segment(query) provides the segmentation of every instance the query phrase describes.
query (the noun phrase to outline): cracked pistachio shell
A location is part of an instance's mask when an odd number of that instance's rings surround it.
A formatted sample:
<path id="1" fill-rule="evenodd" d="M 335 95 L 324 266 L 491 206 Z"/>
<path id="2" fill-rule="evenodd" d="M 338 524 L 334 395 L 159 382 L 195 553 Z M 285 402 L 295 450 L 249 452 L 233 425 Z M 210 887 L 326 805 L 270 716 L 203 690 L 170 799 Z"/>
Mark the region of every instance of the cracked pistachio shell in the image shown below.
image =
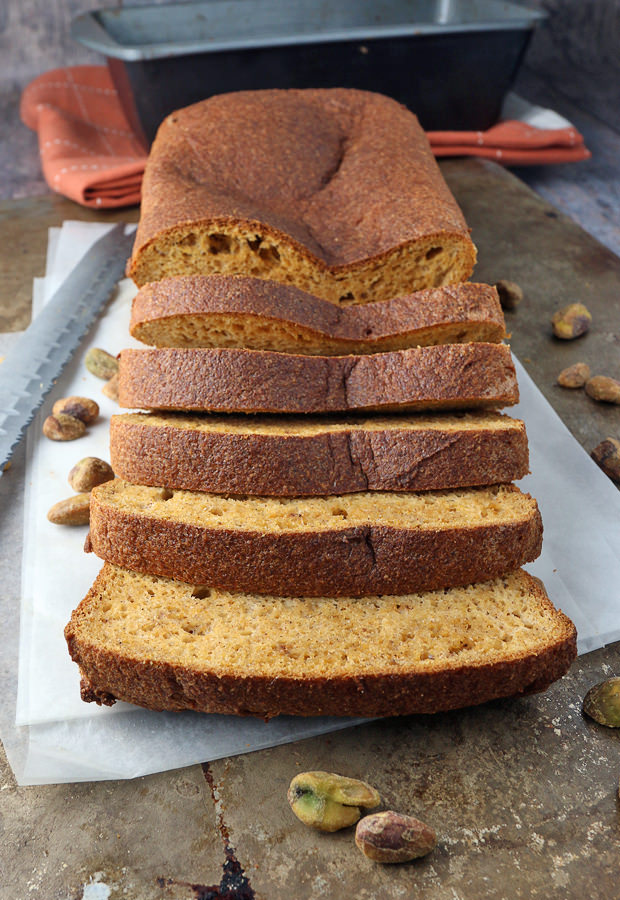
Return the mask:
<path id="1" fill-rule="evenodd" d="M 592 687 L 586 694 L 583 705 L 583 712 L 600 724 L 610 727 L 620 728 L 620 677 L 613 677 Z"/>
<path id="2" fill-rule="evenodd" d="M 291 782 L 288 792 L 288 800 L 295 815 L 305 824 L 323 831 L 332 832 L 355 824 L 361 816 L 360 807 L 372 808 L 380 803 L 380 797 L 377 791 L 366 783 L 359 780 L 321 771 L 299 773 Z"/>

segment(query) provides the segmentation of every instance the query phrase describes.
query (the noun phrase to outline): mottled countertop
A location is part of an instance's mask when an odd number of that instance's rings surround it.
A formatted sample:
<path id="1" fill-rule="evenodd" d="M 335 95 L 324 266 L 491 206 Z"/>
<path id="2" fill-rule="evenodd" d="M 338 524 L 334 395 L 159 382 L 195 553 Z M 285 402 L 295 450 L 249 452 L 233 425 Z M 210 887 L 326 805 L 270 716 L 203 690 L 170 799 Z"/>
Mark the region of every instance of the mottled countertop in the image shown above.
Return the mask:
<path id="1" fill-rule="evenodd" d="M 423 897 L 427 900 L 583 900 L 618 900 L 620 731 L 603 728 L 581 715 L 581 700 L 591 684 L 620 671 L 620 643 L 579 658 L 568 675 L 543 694 L 435 716 L 385 720 L 294 744 L 130 781 L 19 788 L 0 751 L 1 898 L 75 900 L 273 900 L 355 897 L 364 900 Z M 511 173 L 478 161 L 447 161 L 441 166 L 469 221 L 481 255 L 475 278 L 492 282 L 504 277 L 520 282 L 526 295 L 520 308 L 506 317 L 514 348 L 540 389 L 587 451 L 609 434 L 620 437 L 620 407 L 603 407 L 554 385 L 571 351 L 549 338 L 549 315 L 562 301 L 583 300 L 595 317 L 587 351 L 613 375 L 620 371 L 620 186 L 620 135 L 597 103 L 580 103 L 574 84 L 524 69 L 518 87 L 525 97 L 567 115 L 585 136 L 594 158 L 578 165 L 521 169 Z M 43 274 L 48 227 L 69 218 L 136 221 L 137 209 L 96 214 L 50 193 L 41 176 L 35 136 L 18 123 L 19 90 L 38 52 L 42 70 L 54 64 L 45 40 L 56 40 L 68 62 L 89 61 L 77 55 L 69 59 L 67 39 L 59 24 L 72 4 L 57 0 L 31 0 L 8 15 L 24 47 L 14 57 L 16 68 L 1 72 L 0 113 L 6 128 L 0 148 L 0 332 L 21 330 L 29 323 L 32 277 Z M 436 827 L 439 843 L 431 856 L 407 866 L 381 867 L 366 861 L 354 847 L 350 831 L 327 836 L 306 829 L 290 814 L 285 792 L 292 775 L 307 769 L 339 770 L 375 783 L 388 806 L 415 813 Z M 14 577 L 20 567 L 4 537 L 8 511 L 21 503 L 24 473 L 19 458 L 10 477 L 0 478 L 0 568 Z M 3 592 L 4 610 L 19 603 L 18 592 Z M 0 640 L 4 639 L 7 613 L 0 612 Z M 26 11 L 35 6 L 47 24 Z M 0 37 L 8 33 L 0 20 Z"/>
<path id="2" fill-rule="evenodd" d="M 28 897 L 150 900 L 206 898 L 285 900 L 321 897 L 396 898 L 418 895 L 434 900 L 555 898 L 617 900 L 620 808 L 616 794 L 620 772 L 620 734 L 583 717 L 580 702 L 590 685 L 620 670 L 620 643 L 581 657 L 566 677 L 543 694 L 430 717 L 417 716 L 381 721 L 294 744 L 126 782 L 30 787 L 17 786 L 5 761 L 0 792 L 4 837 L 0 857 L 4 870 L 2 895 L 17 900 Z M 519 281 L 526 295 L 521 307 L 506 316 L 513 346 L 537 384 L 587 450 L 609 433 L 620 434 L 620 407 L 607 408 L 556 387 L 555 377 L 567 359 L 567 347 L 549 337 L 549 317 L 560 301 L 579 298 L 591 308 L 595 324 L 587 340 L 601 367 L 617 365 L 620 259 L 512 175 L 491 163 L 447 160 L 441 167 L 469 222 L 480 251 L 476 277 L 493 283 L 501 277 Z M 374 783 L 389 806 L 414 813 L 432 823 L 439 835 L 438 847 L 429 857 L 409 865 L 383 868 L 366 861 L 355 848 L 349 831 L 326 837 L 303 827 L 290 813 L 285 794 L 291 776 L 308 768 L 341 771 Z M 10 321 L 26 324 L 32 275 L 42 273 L 48 226 L 69 218 L 119 218 L 113 214 L 96 215 L 52 194 L 0 202 L 0 232 L 5 278 L 1 292 Z M 0 481 L 0 508 L 20 504 L 22 473 L 19 465 Z M 6 573 L 17 566 L 3 542 L 0 517 L 0 564 Z M 5 604 L 18 604 L 18 595 L 5 597 Z"/>

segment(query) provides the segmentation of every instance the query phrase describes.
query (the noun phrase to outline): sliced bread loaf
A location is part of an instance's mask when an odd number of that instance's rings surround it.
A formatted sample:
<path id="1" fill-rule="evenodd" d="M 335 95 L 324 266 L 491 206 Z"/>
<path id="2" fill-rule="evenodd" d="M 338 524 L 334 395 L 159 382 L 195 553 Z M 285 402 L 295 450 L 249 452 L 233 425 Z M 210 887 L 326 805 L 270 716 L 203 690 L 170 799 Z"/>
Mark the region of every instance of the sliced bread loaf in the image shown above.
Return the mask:
<path id="1" fill-rule="evenodd" d="M 188 277 L 170 278 L 143 286 L 134 299 L 130 327 L 131 335 L 144 343 L 160 347 L 230 347 L 321 355 L 355 354 L 402 349 L 413 346 L 468 342 L 500 342 L 505 336 L 505 324 L 495 287 L 470 283 L 426 290 L 392 299 L 364 305 L 337 306 L 292 286 L 253 278 L 214 275 L 210 277 Z"/>
<path id="2" fill-rule="evenodd" d="M 238 417 L 132 413 L 112 416 L 110 436 L 111 464 L 118 477 L 138 484 L 216 493 L 279 496 L 329 495 L 361 491 L 416 491 L 504 483 L 522 478 L 528 471 L 528 447 L 524 423 L 496 412 L 469 413 L 357 418 L 334 421 L 328 418 Z"/>
<path id="3" fill-rule="evenodd" d="M 426 347 L 357 356 L 307 356 L 255 350 L 230 349 L 166 348 L 123 351 L 120 356 L 119 381 L 119 403 L 124 407 L 195 411 L 255 413 L 317 413 L 354 410 L 382 411 L 436 409 L 497 408 L 518 402 L 518 386 L 509 347 L 503 344 L 469 343 Z"/>
<path id="4" fill-rule="evenodd" d="M 233 590 L 293 596 L 392 594 L 455 586 L 505 574 L 540 555 L 543 526 L 535 500 L 512 485 L 464 490 L 411 493 L 363 493 L 301 499 L 237 498 L 135 485 L 116 479 L 94 488 L 91 495 L 90 540 L 92 551 L 105 560 L 130 569 Z"/>
<path id="5" fill-rule="evenodd" d="M 139 286 L 170 276 L 217 273 L 250 275 L 295 285 L 336 303 L 343 299 L 363 302 L 385 299 L 423 288 L 467 281 L 477 258 L 464 218 L 442 177 L 427 140 L 414 114 L 389 97 L 364 91 L 335 89 L 238 92 L 216 96 L 172 114 L 160 126 L 147 162 L 142 191 L 141 217 L 128 273 Z"/>
<path id="6" fill-rule="evenodd" d="M 110 705 L 117 699 L 156 710 L 192 710 L 269 718 L 280 715 L 386 716 L 436 712 L 484 702 L 491 699 L 542 690 L 567 671 L 576 654 L 576 632 L 570 620 L 551 605 L 540 582 L 522 571 L 485 583 L 431 593 L 359 598 L 290 598 L 224 593 L 151 576 L 140 575 L 106 564 L 64 631 L 70 654 L 82 672 L 82 699 Z"/>

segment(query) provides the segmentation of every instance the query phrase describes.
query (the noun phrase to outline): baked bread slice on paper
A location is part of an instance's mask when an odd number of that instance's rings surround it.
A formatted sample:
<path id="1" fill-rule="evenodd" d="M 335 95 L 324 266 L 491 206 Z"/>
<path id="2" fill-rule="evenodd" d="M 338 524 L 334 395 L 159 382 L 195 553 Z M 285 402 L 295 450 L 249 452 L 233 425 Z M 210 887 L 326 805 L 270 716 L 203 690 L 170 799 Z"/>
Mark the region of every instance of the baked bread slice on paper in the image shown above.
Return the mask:
<path id="1" fill-rule="evenodd" d="M 239 416 L 130 413 L 112 416 L 110 431 L 111 464 L 118 477 L 137 484 L 234 495 L 286 496 L 329 495 L 363 491 L 415 491 L 507 483 L 522 478 L 528 473 L 529 457 L 525 425 L 520 421 L 496 412 L 467 412 L 458 414 L 410 415 L 338 418 L 321 417 Z"/>
<path id="2" fill-rule="evenodd" d="M 387 716 L 437 712 L 482 703 L 492 699 L 543 690 L 567 671 L 576 654 L 574 625 L 549 602 L 541 582 L 521 570 L 503 578 L 449 590 L 398 596 L 291 598 L 233 593 L 135 573 L 106 564 L 83 602 L 76 608 L 65 631 L 71 657 L 80 666 L 83 699 L 111 705 L 116 699 L 158 710 L 191 710 L 269 718 L 279 715 Z"/>
<path id="3" fill-rule="evenodd" d="M 375 492 L 304 498 L 239 498 L 135 485 L 116 479 L 94 488 L 91 494 L 90 547 L 100 558 L 129 569 L 232 590 L 292 596 L 395 594 L 461 585 L 506 574 L 540 555 L 543 527 L 536 502 L 513 485 L 446 491 L 411 493 Z"/>
<path id="4" fill-rule="evenodd" d="M 311 356 L 267 351 L 236 349 L 168 348 L 125 350 L 120 354 L 119 377 L 119 402 L 121 407 L 185 411 L 249 413 L 311 413 L 371 411 L 451 410 L 508 406 L 518 402 L 518 390 L 514 366 L 508 345 L 491 343 L 468 343 L 425 347 L 356 356 Z"/>

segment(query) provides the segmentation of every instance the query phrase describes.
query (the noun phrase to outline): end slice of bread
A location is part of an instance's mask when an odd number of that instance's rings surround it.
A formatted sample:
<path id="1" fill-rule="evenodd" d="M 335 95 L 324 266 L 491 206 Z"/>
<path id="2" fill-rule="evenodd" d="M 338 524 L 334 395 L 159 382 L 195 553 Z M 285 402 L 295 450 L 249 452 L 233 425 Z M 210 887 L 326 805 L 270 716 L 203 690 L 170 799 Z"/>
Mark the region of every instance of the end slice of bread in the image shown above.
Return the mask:
<path id="1" fill-rule="evenodd" d="M 377 93 L 343 89 L 242 91 L 215 96 L 169 115 L 161 125 L 150 152 L 144 175 L 140 221 L 128 273 L 138 285 L 174 276 L 215 274 L 246 275 L 292 284 L 334 303 L 380 301 L 414 290 L 462 282 L 469 279 L 477 257 L 465 220 L 442 176 L 425 135 L 414 115 L 401 104 Z"/>
<path id="2" fill-rule="evenodd" d="M 415 346 L 470 342 L 500 342 L 505 336 L 505 322 L 495 288 L 482 284 L 464 284 L 427 290 L 361 306 L 338 306 L 292 286 L 249 277 L 214 276 L 170 278 L 144 286 L 134 298 L 130 328 L 132 336 L 144 343 L 159 347 L 231 347 L 319 355 L 360 354 L 402 349 Z"/>
<path id="3" fill-rule="evenodd" d="M 464 490 L 412 493 L 370 492 L 327 497 L 293 498 L 238 498 L 134 485 L 117 479 L 95 487 L 91 494 L 90 537 L 92 550 L 105 560 L 129 569 L 234 590 L 297 596 L 392 594 L 455 586 L 505 574 L 540 555 L 542 524 L 536 501 L 510 484 Z"/>
<path id="4" fill-rule="evenodd" d="M 408 415 L 340 420 L 275 416 L 243 417 L 132 413 L 112 416 L 110 436 L 111 465 L 118 477 L 137 484 L 234 495 L 287 496 L 333 495 L 361 491 L 419 491 L 507 483 L 527 475 L 529 454 L 524 423 L 496 412 L 473 412 L 460 414 Z"/>
<path id="5" fill-rule="evenodd" d="M 541 690 L 567 671 L 576 654 L 576 631 L 569 619 L 552 606 L 541 583 L 522 570 L 496 580 L 451 590 L 395 596 L 292 598 L 230 593 L 139 574 L 106 564 L 64 631 L 71 656 L 81 669 L 83 699 L 109 705 L 119 699 L 155 710 L 191 710 L 269 718 L 279 715 L 387 716 L 437 712 Z"/>

